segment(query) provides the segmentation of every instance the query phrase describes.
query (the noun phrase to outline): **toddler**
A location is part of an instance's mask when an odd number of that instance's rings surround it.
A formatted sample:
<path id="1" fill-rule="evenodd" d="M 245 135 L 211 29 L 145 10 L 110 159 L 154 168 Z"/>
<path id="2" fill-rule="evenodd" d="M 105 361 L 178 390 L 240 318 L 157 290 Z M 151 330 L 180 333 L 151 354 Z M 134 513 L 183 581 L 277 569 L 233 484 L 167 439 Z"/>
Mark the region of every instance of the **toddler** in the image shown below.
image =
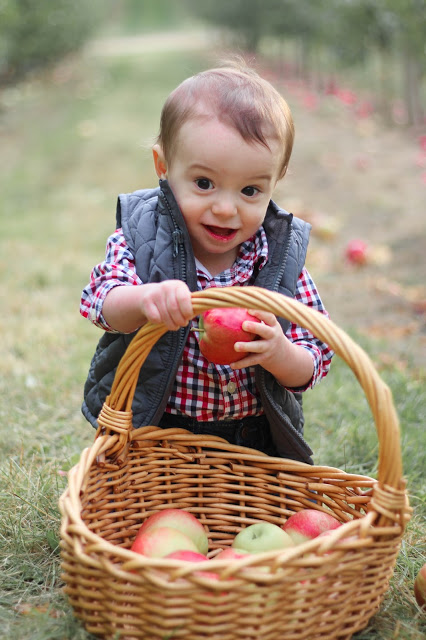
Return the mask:
<path id="1" fill-rule="evenodd" d="M 248 66 L 233 64 L 208 70 L 187 79 L 170 94 L 162 110 L 159 135 L 151 151 L 160 186 L 118 196 L 116 230 L 108 239 L 105 260 L 95 267 L 81 300 L 81 313 L 104 331 L 92 360 L 84 391 L 83 414 L 96 428 L 98 415 L 112 386 L 115 370 L 135 332 L 148 321 L 165 324 L 169 330 L 154 347 L 141 369 L 132 407 L 134 428 L 149 425 L 183 427 L 195 433 L 218 435 L 237 445 L 248 446 L 271 454 L 312 463 L 312 452 L 303 437 L 303 417 L 301 393 L 320 381 L 328 372 L 333 352 L 306 330 L 271 313 L 249 310 L 262 323 L 246 321 L 243 328 L 257 335 L 253 342 L 237 342 L 235 348 L 244 358 L 229 366 L 210 363 L 200 353 L 192 308 L 191 291 L 212 287 L 255 285 L 290 296 L 328 316 L 313 281 L 304 264 L 311 226 L 287 212 L 270 199 L 277 183 L 286 173 L 293 146 L 294 129 L 290 108 L 276 89 Z"/>

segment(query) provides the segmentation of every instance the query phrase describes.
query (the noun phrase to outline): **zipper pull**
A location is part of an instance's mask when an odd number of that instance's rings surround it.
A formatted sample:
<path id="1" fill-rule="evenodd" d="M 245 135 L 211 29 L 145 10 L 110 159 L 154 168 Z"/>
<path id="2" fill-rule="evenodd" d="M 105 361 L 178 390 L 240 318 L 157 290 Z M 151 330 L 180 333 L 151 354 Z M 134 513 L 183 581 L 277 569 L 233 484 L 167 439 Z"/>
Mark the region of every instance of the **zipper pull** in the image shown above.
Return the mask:
<path id="1" fill-rule="evenodd" d="M 179 244 L 181 244 L 183 240 L 183 235 L 181 230 L 180 229 L 176 229 L 172 234 L 173 246 L 173 256 L 174 258 L 178 256 L 179 250 Z"/>

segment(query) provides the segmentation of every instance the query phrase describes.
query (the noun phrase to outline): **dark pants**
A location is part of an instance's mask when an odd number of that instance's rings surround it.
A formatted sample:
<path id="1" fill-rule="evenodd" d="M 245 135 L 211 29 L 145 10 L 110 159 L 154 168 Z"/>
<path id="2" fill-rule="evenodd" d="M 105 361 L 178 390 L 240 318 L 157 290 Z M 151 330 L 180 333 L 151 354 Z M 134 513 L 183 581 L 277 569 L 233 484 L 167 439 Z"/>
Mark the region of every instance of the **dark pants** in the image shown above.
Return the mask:
<path id="1" fill-rule="evenodd" d="M 158 426 L 162 428 L 183 428 L 195 434 L 212 435 L 221 437 L 230 443 L 259 450 L 273 456 L 278 456 L 271 437 L 269 424 L 265 416 L 257 416 L 234 420 L 227 420 L 209 421 L 201 422 L 194 418 L 164 413 L 160 421 Z"/>

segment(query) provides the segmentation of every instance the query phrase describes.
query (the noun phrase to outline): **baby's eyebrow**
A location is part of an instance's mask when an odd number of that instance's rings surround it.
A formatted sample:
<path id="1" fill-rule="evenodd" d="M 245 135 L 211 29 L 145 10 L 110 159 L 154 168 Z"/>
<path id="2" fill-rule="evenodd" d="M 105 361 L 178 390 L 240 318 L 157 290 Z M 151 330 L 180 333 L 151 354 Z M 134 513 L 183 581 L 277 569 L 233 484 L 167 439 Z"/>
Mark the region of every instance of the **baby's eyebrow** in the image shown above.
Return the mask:
<path id="1" fill-rule="evenodd" d="M 214 171 L 212 168 L 206 165 L 201 164 L 197 163 L 193 163 L 195 164 L 190 164 L 189 167 L 191 170 L 208 171 Z"/>
<path id="2" fill-rule="evenodd" d="M 268 180 L 269 180 L 272 178 L 272 174 L 262 174 L 262 175 L 251 177 L 248 178 L 249 181 Z"/>
<path id="3" fill-rule="evenodd" d="M 260 181 L 270 181 L 273 177 L 273 173 L 263 174 L 252 176 L 247 176 L 244 181 L 248 185 Z M 221 173 L 208 165 L 200 163 L 194 163 L 189 165 L 189 169 L 192 171 L 195 171 L 211 173 Z"/>

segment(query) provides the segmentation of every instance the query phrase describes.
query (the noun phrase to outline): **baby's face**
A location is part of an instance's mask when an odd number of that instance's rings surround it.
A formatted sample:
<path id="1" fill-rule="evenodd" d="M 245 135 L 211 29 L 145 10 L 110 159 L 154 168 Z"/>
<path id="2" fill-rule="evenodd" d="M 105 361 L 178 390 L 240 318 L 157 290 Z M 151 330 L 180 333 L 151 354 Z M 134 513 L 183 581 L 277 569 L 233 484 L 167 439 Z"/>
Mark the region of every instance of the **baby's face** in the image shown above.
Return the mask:
<path id="1" fill-rule="evenodd" d="M 237 257 L 240 244 L 252 236 L 262 224 L 273 191 L 279 177 L 282 150 L 276 140 L 268 140 L 269 148 L 254 142 L 246 142 L 236 130 L 211 117 L 207 119 L 201 117 L 187 121 L 180 130 L 171 163 L 165 166 L 167 178 L 185 219 L 196 256 L 214 275 L 231 266 Z"/>

